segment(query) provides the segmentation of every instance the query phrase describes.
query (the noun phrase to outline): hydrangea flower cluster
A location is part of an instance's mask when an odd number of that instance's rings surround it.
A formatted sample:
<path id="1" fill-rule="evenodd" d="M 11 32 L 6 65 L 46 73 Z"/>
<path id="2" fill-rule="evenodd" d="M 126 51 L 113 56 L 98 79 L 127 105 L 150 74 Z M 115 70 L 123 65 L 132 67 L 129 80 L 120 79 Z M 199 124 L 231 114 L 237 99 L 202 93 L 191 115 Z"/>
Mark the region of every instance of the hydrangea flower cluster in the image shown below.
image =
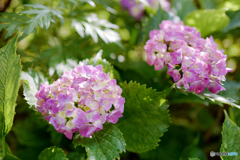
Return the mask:
<path id="1" fill-rule="evenodd" d="M 109 74 L 104 73 L 101 64 L 95 67 L 91 65 L 87 65 L 80 63 L 81 64 L 73 69 L 74 70 L 64 72 L 64 74 L 56 81 L 51 85 L 40 84 L 40 89 L 35 96 L 37 99 L 37 109 L 43 114 L 44 118 L 52 124 L 57 131 L 64 134 L 67 138 L 72 139 L 73 134 L 77 131 L 84 137 L 90 137 L 93 133 L 103 129 L 103 125 L 106 121 L 115 124 L 122 115 L 124 108 L 125 99 L 121 96 L 122 90 L 116 83 L 116 79 L 110 79 Z"/>
<path id="2" fill-rule="evenodd" d="M 130 15 L 134 17 L 134 18 L 138 20 L 144 15 L 145 5 L 141 0 L 121 0 L 120 3 L 122 4 L 123 8 L 128 10 Z M 160 2 L 161 7 L 167 12 L 171 11 L 170 10 L 170 5 L 171 5 L 169 1 L 165 0 L 145 0 L 146 3 L 148 3 L 148 5 L 157 10 Z"/>
<path id="3" fill-rule="evenodd" d="M 146 43 L 144 47 L 147 54 L 147 63 L 150 65 L 154 65 L 155 70 L 160 70 L 165 64 L 168 68 L 168 74 L 172 76 L 177 86 L 184 86 L 188 91 L 192 91 L 198 94 L 202 93 L 206 86 L 209 91 L 216 94 L 220 91 L 226 89 L 222 85 L 221 81 L 225 81 L 225 75 L 232 69 L 226 68 L 226 61 L 227 55 L 224 55 L 224 50 L 218 50 L 216 44 L 211 36 L 205 39 L 201 38 L 201 34 L 197 31 L 195 27 L 184 26 L 183 22 L 175 23 L 171 21 L 167 20 L 162 22 L 159 26 L 161 30 L 153 30 L 149 32 L 150 39 Z"/>

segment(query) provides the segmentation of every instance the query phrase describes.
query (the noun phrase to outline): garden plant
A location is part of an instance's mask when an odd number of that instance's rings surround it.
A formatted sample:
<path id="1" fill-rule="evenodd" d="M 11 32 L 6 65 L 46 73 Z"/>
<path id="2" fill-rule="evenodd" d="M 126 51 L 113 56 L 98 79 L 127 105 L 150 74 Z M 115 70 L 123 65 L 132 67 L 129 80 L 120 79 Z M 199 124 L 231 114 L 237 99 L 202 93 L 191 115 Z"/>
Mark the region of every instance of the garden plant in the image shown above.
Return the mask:
<path id="1" fill-rule="evenodd" d="M 205 160 L 209 159 L 240 160 L 240 9 L 240 0 L 235 0 L 0 0 L 0 138 L 0 159 L 9 160 L 119 160 Z"/>

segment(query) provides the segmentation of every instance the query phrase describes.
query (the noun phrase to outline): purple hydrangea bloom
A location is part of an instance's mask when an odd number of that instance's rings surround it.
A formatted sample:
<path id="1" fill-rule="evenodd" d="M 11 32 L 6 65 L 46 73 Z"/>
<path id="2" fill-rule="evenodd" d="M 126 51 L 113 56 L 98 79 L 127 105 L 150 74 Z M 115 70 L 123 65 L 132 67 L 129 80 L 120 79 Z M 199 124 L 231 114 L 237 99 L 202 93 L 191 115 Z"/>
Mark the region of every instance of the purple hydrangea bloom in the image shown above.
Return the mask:
<path id="1" fill-rule="evenodd" d="M 91 65 L 86 65 L 80 62 L 80 65 L 76 67 L 70 72 L 65 72 L 61 77 L 51 85 L 40 84 L 40 89 L 35 96 L 38 99 L 37 104 L 37 108 L 39 112 L 41 112 L 45 119 L 51 123 L 57 131 L 64 134 L 67 138 L 72 139 L 73 134 L 77 131 L 84 137 L 90 137 L 93 133 L 103 129 L 103 124 L 106 122 L 113 123 L 115 124 L 122 115 L 124 108 L 125 99 L 121 96 L 122 90 L 117 84 L 115 79 L 112 80 L 109 75 L 103 72 L 101 64 L 95 67 Z"/>
<path id="2" fill-rule="evenodd" d="M 224 55 L 224 50 L 218 50 L 217 45 L 214 41 L 213 37 L 211 36 L 205 39 L 201 38 L 201 34 L 197 31 L 195 27 L 184 26 L 183 22 L 175 23 L 169 20 L 163 21 L 159 26 L 159 30 L 154 30 L 150 31 L 149 35 L 150 39 L 146 43 L 144 47 L 147 55 L 147 63 L 150 65 L 154 65 L 155 70 L 160 70 L 165 64 L 168 68 L 168 74 L 174 78 L 172 79 L 176 82 L 177 86 L 184 86 L 188 91 L 192 91 L 200 95 L 204 90 L 207 87 L 210 92 L 216 94 L 220 91 L 225 90 L 221 81 L 225 81 L 225 75 L 232 70 L 226 67 L 226 63 L 227 55 Z"/>
<path id="3" fill-rule="evenodd" d="M 144 0 L 143 2 L 139 0 L 121 0 L 120 2 L 124 9 L 128 10 L 129 14 L 135 18 L 137 20 L 138 20 L 144 15 L 145 7 L 146 4 L 142 3 L 144 2 L 151 7 L 157 10 L 159 5 L 167 12 L 171 11 L 170 10 L 171 3 L 167 0 Z"/>

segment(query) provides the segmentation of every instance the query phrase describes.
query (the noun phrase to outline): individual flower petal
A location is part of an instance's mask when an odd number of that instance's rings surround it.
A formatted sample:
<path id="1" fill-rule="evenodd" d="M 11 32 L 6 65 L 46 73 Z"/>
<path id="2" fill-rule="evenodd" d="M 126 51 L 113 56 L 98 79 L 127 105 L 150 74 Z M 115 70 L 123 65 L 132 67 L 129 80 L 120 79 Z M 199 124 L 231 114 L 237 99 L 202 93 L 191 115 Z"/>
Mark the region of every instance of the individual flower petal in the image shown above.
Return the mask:
<path id="1" fill-rule="evenodd" d="M 95 99 L 90 96 L 88 96 L 85 103 L 86 103 L 86 107 L 87 105 L 91 110 L 95 110 L 99 108 L 99 103 L 98 102 L 94 100 Z"/>
<path id="2" fill-rule="evenodd" d="M 189 88 L 189 84 L 185 77 L 184 77 L 180 79 L 176 84 L 178 87 L 183 85 L 184 87 L 184 88 L 188 89 Z"/>
<path id="3" fill-rule="evenodd" d="M 191 65 L 191 70 L 195 72 L 196 73 L 200 74 L 201 72 L 207 68 L 208 68 L 208 67 L 207 63 L 206 63 L 202 61 L 197 58 L 194 64 L 193 65 L 192 67 Z"/>
<path id="4" fill-rule="evenodd" d="M 157 70 L 161 70 L 159 69 L 163 68 L 164 64 L 164 62 L 158 58 L 157 58 L 154 63 L 154 69 Z"/>
<path id="5" fill-rule="evenodd" d="M 110 123 L 116 124 L 119 118 L 122 117 L 122 113 L 118 110 L 113 110 L 107 117 L 107 121 Z"/>
<path id="6" fill-rule="evenodd" d="M 175 82 L 177 82 L 181 77 L 181 76 L 178 70 L 174 69 L 175 70 L 171 70 L 167 72 L 170 76 L 172 76 Z"/>
<path id="7" fill-rule="evenodd" d="M 155 63 L 156 57 L 155 53 L 151 53 L 153 54 L 148 54 L 147 57 L 147 62 L 149 65 L 153 65 Z"/>
<path id="8" fill-rule="evenodd" d="M 175 51 L 171 53 L 170 52 L 171 58 L 170 63 L 173 64 L 180 64 L 182 61 L 182 49 L 179 49 Z"/>
<path id="9" fill-rule="evenodd" d="M 207 87 L 209 91 L 215 94 L 219 93 L 219 91 L 226 90 L 226 89 L 216 82 L 210 82 Z"/>
<path id="10" fill-rule="evenodd" d="M 115 101 L 115 99 L 113 98 L 105 98 L 101 99 L 100 103 L 102 107 L 103 107 L 105 111 L 108 111 L 112 106 L 112 105 Z"/>
<path id="11" fill-rule="evenodd" d="M 78 130 L 81 135 L 88 138 L 94 133 L 97 128 L 98 127 L 96 127 L 92 124 L 84 124 L 83 126 L 78 129 L 80 130 Z"/>
<path id="12" fill-rule="evenodd" d="M 187 82 L 191 82 L 190 83 L 197 80 L 198 78 L 199 80 L 199 75 L 192 71 L 187 69 L 184 73 L 183 76 Z"/>
<path id="13" fill-rule="evenodd" d="M 198 80 L 193 82 L 190 84 L 190 85 L 189 91 L 196 92 L 194 93 L 201 94 L 202 93 L 207 85 L 208 81 L 204 80 Z"/>

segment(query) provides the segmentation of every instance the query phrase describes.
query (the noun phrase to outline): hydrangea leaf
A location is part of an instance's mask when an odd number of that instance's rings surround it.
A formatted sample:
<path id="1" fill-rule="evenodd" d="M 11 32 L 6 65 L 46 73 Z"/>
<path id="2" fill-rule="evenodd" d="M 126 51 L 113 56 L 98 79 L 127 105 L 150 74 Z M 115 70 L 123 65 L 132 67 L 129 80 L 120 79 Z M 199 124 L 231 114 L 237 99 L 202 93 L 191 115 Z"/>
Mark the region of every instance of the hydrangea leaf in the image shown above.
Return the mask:
<path id="1" fill-rule="evenodd" d="M 118 126 L 122 132 L 127 145 L 127 150 L 139 153 L 147 151 L 155 148 L 160 140 L 159 137 L 163 136 L 163 133 L 167 131 L 170 123 L 170 118 L 168 114 L 167 106 L 165 103 L 166 101 L 164 93 L 159 93 L 149 87 L 147 90 L 146 85 L 141 85 L 135 82 L 129 82 L 128 85 L 125 81 L 121 86 L 123 90 L 122 96 L 125 97 L 125 101 L 123 117 L 119 119 Z"/>
<path id="2" fill-rule="evenodd" d="M 188 160 L 200 160 L 197 158 L 188 158 Z"/>
<path id="3" fill-rule="evenodd" d="M 139 154 L 138 154 L 141 160 L 159 160 L 157 159 L 166 160 L 179 160 L 180 157 L 184 149 L 191 144 L 192 144 L 196 136 L 194 131 L 192 131 L 189 129 L 188 128 L 172 124 L 168 129 L 168 132 L 164 136 L 156 149 L 152 150 Z M 195 155 L 193 156 L 188 156 L 191 157 L 198 157 Z M 160 156 L 161 154 L 161 158 L 159 158 Z"/>
<path id="4" fill-rule="evenodd" d="M 123 151 L 125 151 L 125 143 L 122 134 L 118 128 L 113 125 L 109 124 L 104 124 L 103 129 L 99 131 L 94 133 L 91 138 L 82 137 L 79 133 L 73 139 L 73 143 L 75 147 L 81 145 L 86 148 L 86 150 L 88 158 L 86 159 L 90 160 L 94 159 L 95 160 L 115 160 L 115 158 L 120 159 L 120 158 L 119 154 Z"/>
<path id="5" fill-rule="evenodd" d="M 110 77 L 113 79 L 115 76 L 118 79 L 120 79 L 118 72 L 114 69 L 110 62 L 109 63 L 106 59 L 102 59 L 102 52 L 104 51 L 100 50 L 96 55 L 96 56 L 90 59 L 87 59 L 83 61 L 84 64 L 89 65 L 97 66 L 98 65 L 102 65 L 103 71 L 103 72 L 108 73 L 109 73 Z"/>
<path id="6" fill-rule="evenodd" d="M 225 120 L 223 124 L 222 137 L 222 143 L 221 147 L 220 152 L 229 152 L 227 153 L 234 152 L 239 152 L 240 150 L 240 128 L 229 118 L 227 113 L 224 110 L 225 116 Z M 226 160 L 236 160 L 240 158 L 237 156 L 222 156 L 221 159 Z"/>
<path id="7" fill-rule="evenodd" d="M 223 86 L 226 90 L 219 92 L 219 95 L 225 97 L 231 97 L 232 101 L 236 101 L 234 102 L 238 103 L 240 99 L 239 95 L 240 91 L 240 83 L 236 81 L 234 81 L 227 79 L 226 81 L 222 82 L 223 84 Z"/>
<path id="8" fill-rule="evenodd" d="M 219 9 L 220 10 L 213 9 L 211 10 L 197 10 L 193 12 L 190 13 L 186 16 L 185 23 L 190 26 L 198 28 L 196 29 L 201 32 L 202 37 L 205 37 L 214 32 L 222 29 L 227 26 L 229 22 L 229 18 L 228 17 L 225 13 L 227 11 L 223 10 Z"/>
<path id="9" fill-rule="evenodd" d="M 238 108 L 231 107 L 230 109 L 229 107 L 229 114 L 231 115 L 231 119 L 239 126 L 240 126 L 240 109 Z"/>
<path id="10" fill-rule="evenodd" d="M 230 22 L 227 27 L 224 28 L 223 31 L 226 32 L 232 29 L 234 29 L 240 26 L 240 20 L 239 22 L 240 16 L 240 10 L 236 11 L 227 11 L 226 13 L 229 18 L 230 18 Z"/>
<path id="11" fill-rule="evenodd" d="M 235 100 L 233 99 L 228 97 L 224 97 L 220 95 L 211 93 L 211 92 L 205 90 L 205 91 L 200 94 L 197 94 L 193 92 L 187 92 L 187 89 L 186 89 L 182 87 L 176 87 L 177 91 L 178 91 L 186 95 L 190 94 L 188 93 L 193 94 L 201 98 L 202 99 L 207 99 L 211 101 L 220 105 L 222 104 L 226 104 L 236 107 L 240 109 L 240 106 L 235 103 L 234 104 Z"/>
<path id="12" fill-rule="evenodd" d="M 224 97 L 217 94 L 214 94 L 209 92 L 205 92 L 200 95 L 193 93 L 203 99 L 206 98 L 214 102 L 219 102 L 221 103 L 230 105 L 236 107 L 240 109 L 240 106 L 234 103 L 236 101 L 234 100 L 233 99 Z"/>
<path id="13" fill-rule="evenodd" d="M 192 0 L 173 0 L 172 5 L 172 9 L 173 13 L 174 13 L 182 20 L 184 20 L 187 14 L 197 9 L 195 5 L 194 5 Z"/>
<path id="14" fill-rule="evenodd" d="M 95 57 L 81 61 L 82 62 L 87 65 L 94 65 L 92 66 L 102 65 L 104 73 L 108 73 L 108 71 L 110 76 L 113 80 L 114 76 L 117 80 L 120 80 L 120 77 L 118 71 L 114 69 L 110 62 L 109 62 L 105 59 L 102 58 L 102 50 L 100 50 L 96 55 Z M 71 70 L 78 65 L 77 61 L 72 59 L 67 59 L 66 62 L 62 62 L 57 64 L 58 65 L 53 65 L 53 67 L 50 67 L 49 70 L 49 74 L 52 75 L 53 75 L 55 71 L 56 71 L 59 77 L 66 71 L 70 71 Z"/>
<path id="15" fill-rule="evenodd" d="M 169 14 L 166 12 L 160 7 L 159 7 L 158 11 L 153 15 L 151 15 L 151 17 L 147 19 L 145 19 L 144 23 L 143 21 L 143 26 L 144 38 L 147 39 L 149 38 L 149 32 L 154 29 L 159 29 L 159 25 L 162 21 L 163 20 L 169 19 Z"/>
<path id="16" fill-rule="evenodd" d="M 55 147 L 50 147 L 43 150 L 38 157 L 38 160 L 69 160 L 65 157 L 67 156 L 63 153 L 62 149 L 58 148 L 54 146 Z"/>
<path id="17" fill-rule="evenodd" d="M 35 96 L 36 93 L 39 89 L 41 83 L 48 84 L 48 80 L 45 78 L 41 72 L 36 72 L 30 69 L 29 68 L 29 72 L 26 72 L 22 71 L 21 74 L 21 79 L 23 82 L 23 93 L 27 102 L 30 106 L 30 107 L 34 107 L 36 104 L 37 100 Z"/>
<path id="18" fill-rule="evenodd" d="M 39 115 L 32 111 L 27 108 L 31 114 L 30 115 L 29 114 L 27 118 L 16 121 L 13 126 L 11 131 L 16 135 L 16 138 L 19 144 L 23 146 L 35 148 L 36 150 L 40 149 L 40 151 L 44 148 L 48 147 L 51 143 L 49 141 L 49 137 L 45 135 L 47 135 L 47 131 L 46 131 L 48 124 L 39 119 Z M 51 142 L 53 142 L 52 140 L 51 138 Z"/>
<path id="19" fill-rule="evenodd" d="M 207 160 L 207 158 L 202 149 L 200 148 L 196 145 L 190 144 L 192 145 L 187 146 L 182 152 L 181 156 L 180 156 L 179 160 L 185 160 L 189 158 L 187 157 L 197 157 L 202 160 Z"/>
<path id="20" fill-rule="evenodd" d="M 174 83 L 171 87 L 161 92 L 160 93 L 161 98 L 166 98 L 168 94 L 170 94 L 172 90 L 175 86 L 175 85 Z"/>
<path id="21" fill-rule="evenodd" d="M 16 46 L 15 44 L 17 40 L 18 34 L 13 38 L 13 40 L 7 44 L 7 45 L 0 49 L 0 101 L 0 127 L 1 131 L 0 136 L 1 137 L 5 136 L 11 129 L 15 112 L 15 108 L 16 104 L 15 102 L 18 94 L 21 68 L 20 59 L 19 55 L 16 55 Z"/>
<path id="22" fill-rule="evenodd" d="M 215 0 L 200 0 L 199 2 L 202 9 L 215 9 L 217 6 L 217 4 Z"/>
<path id="23" fill-rule="evenodd" d="M 74 151 L 76 152 L 71 152 L 67 154 L 67 158 L 69 158 L 69 160 L 85 160 L 86 154 L 85 156 L 85 152 L 78 153 L 80 152 L 78 151 Z"/>

